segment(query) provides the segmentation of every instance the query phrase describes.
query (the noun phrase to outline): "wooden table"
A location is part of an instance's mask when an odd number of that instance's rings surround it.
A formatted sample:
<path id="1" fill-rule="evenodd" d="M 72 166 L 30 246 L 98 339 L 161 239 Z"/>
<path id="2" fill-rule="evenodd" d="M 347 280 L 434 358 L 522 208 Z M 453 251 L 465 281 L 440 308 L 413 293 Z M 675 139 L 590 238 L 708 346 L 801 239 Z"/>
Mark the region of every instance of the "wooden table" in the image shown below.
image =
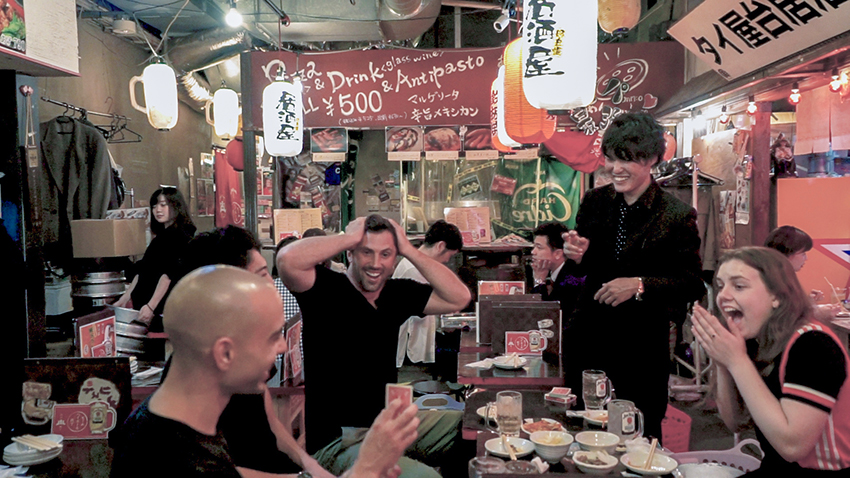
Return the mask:
<path id="1" fill-rule="evenodd" d="M 536 419 L 547 418 L 555 420 L 565 425 L 568 431 L 574 433 L 586 429 L 601 429 L 593 426 L 585 426 L 583 419 L 579 418 L 567 418 L 565 414 L 566 406 L 544 401 L 544 391 L 523 390 L 523 418 L 531 418 Z M 477 414 L 477 410 L 488 403 L 495 401 L 497 390 L 483 390 L 472 394 L 466 399 L 462 425 L 462 438 L 469 440 L 475 440 L 479 432 L 487 431 L 482 418 Z M 523 438 L 527 438 L 522 431 Z"/>
<path id="2" fill-rule="evenodd" d="M 558 386 L 563 386 L 564 382 L 563 373 L 560 357 L 557 358 L 557 363 L 549 362 L 540 357 L 528 357 L 528 363 L 525 367 L 515 370 L 506 370 L 493 367 L 489 369 L 483 369 L 465 366 L 467 364 L 494 357 L 493 353 L 458 353 L 458 383 L 492 388 L 546 389 Z"/>
<path id="3" fill-rule="evenodd" d="M 67 440 L 63 442 L 63 450 L 57 458 L 42 464 L 31 466 L 27 476 L 38 478 L 108 478 L 111 470 L 111 465 L 113 458 L 113 451 L 104 438 L 99 440 Z"/>

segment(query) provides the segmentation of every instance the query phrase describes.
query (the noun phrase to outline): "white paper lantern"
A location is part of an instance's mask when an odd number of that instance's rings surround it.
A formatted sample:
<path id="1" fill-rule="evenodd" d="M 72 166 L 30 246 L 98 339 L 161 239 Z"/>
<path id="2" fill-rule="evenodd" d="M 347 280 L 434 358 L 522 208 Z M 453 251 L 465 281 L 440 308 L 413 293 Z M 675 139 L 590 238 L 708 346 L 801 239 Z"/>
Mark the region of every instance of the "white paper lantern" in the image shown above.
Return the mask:
<path id="1" fill-rule="evenodd" d="M 238 131 L 239 115 L 239 102 L 238 95 L 234 90 L 223 87 L 215 92 L 212 102 L 207 103 L 206 111 L 207 123 L 214 126 L 216 135 L 223 138 L 231 138 L 236 136 Z M 211 109 L 213 114 L 213 118 L 209 118 Z"/>
<path id="2" fill-rule="evenodd" d="M 176 78 L 174 71 L 164 63 L 152 63 L 143 70 L 142 76 L 133 77 L 129 82 L 131 104 L 136 109 L 147 114 L 150 125 L 160 130 L 168 130 L 176 125 L 178 118 L 178 104 Z M 145 102 L 145 107 L 140 106 L 136 100 L 135 91 L 135 84 L 142 80 Z"/>
<path id="3" fill-rule="evenodd" d="M 281 80 L 276 80 L 265 88 L 263 92 L 263 128 L 266 149 L 271 156 L 296 156 L 302 151 L 303 143 L 303 115 L 301 86 Z"/>
<path id="4" fill-rule="evenodd" d="M 498 139 L 501 144 L 510 148 L 517 148 L 522 145 L 510 137 L 507 133 L 505 125 L 505 73 L 506 69 L 503 64 L 499 69 L 496 81 L 497 97 L 497 127 Z"/>
<path id="5" fill-rule="evenodd" d="M 545 2 L 537 0 L 523 0 L 524 30 L 522 56 L 525 62 L 523 73 L 523 88 L 527 101 L 535 107 L 550 110 L 565 110 L 587 105 L 593 102 L 597 76 L 597 34 L 598 2 L 583 0 L 564 0 Z"/>

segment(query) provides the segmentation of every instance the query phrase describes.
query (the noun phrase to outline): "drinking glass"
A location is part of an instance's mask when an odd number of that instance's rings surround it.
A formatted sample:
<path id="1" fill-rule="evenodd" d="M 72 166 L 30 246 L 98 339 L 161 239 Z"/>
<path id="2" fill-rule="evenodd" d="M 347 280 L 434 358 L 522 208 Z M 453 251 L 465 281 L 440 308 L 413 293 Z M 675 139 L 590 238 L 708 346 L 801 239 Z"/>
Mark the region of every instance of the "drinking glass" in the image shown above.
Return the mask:
<path id="1" fill-rule="evenodd" d="M 619 435 L 621 445 L 627 440 L 642 436 L 643 434 L 644 421 L 642 412 L 638 409 L 632 401 L 624 400 L 612 400 L 607 404 L 609 418 L 608 421 L 607 431 Z"/>
<path id="2" fill-rule="evenodd" d="M 589 410 L 602 410 L 611 398 L 611 383 L 604 371 L 596 370 L 586 370 L 582 372 L 582 391 L 585 408 Z"/>
<path id="3" fill-rule="evenodd" d="M 514 391 L 502 391 L 497 393 L 496 401 L 488 403 L 486 409 L 486 416 L 490 417 L 490 410 L 494 405 L 496 408 L 496 423 L 499 430 L 494 430 L 488 423 L 487 427 L 496 432 L 506 436 L 518 437 L 521 428 L 522 418 L 522 396 L 520 392 Z"/>
<path id="4" fill-rule="evenodd" d="M 482 457 L 475 457 L 470 460 L 468 466 L 468 470 L 469 478 L 480 478 L 485 474 L 498 474 L 505 473 L 506 470 L 504 461 L 496 457 L 488 456 Z"/>

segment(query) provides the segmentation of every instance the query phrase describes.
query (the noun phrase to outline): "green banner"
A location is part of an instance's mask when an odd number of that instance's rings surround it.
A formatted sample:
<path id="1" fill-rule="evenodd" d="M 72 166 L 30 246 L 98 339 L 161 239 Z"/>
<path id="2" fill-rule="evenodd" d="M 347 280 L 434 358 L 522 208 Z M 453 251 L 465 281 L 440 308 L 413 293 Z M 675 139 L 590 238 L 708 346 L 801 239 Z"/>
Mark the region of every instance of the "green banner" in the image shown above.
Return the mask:
<path id="1" fill-rule="evenodd" d="M 519 233 L 524 232 L 526 237 L 530 237 L 530 232 L 539 224 L 547 222 L 561 222 L 571 229 L 575 227 L 575 217 L 580 199 L 580 173 L 554 159 L 542 158 L 537 160 L 524 161 L 502 160 L 497 168 L 496 173 L 504 183 L 511 186 L 502 188 L 500 194 L 501 221 L 493 222 L 498 232 L 497 237 L 509 232 Z"/>

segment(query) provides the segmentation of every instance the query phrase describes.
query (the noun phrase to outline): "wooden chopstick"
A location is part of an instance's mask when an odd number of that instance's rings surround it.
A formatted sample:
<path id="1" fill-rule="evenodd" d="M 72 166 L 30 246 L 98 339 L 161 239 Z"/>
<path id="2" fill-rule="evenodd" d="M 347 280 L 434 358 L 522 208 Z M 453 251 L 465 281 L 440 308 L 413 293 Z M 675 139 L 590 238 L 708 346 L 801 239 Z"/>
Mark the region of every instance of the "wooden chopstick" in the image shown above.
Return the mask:
<path id="1" fill-rule="evenodd" d="M 28 447 L 33 448 L 39 451 L 46 451 L 57 448 L 61 445 L 53 441 L 30 435 L 23 435 L 19 437 L 13 437 L 11 440 L 22 444 Z"/>
<path id="2" fill-rule="evenodd" d="M 652 460 L 653 460 L 658 441 L 658 438 L 653 438 L 650 445 L 650 449 L 644 468 L 646 470 L 651 470 Z"/>
<path id="3" fill-rule="evenodd" d="M 826 276 L 824 278 L 825 280 L 828 284 L 830 288 L 832 295 L 832 296 L 835 300 L 835 303 L 839 304 L 842 302 L 839 298 L 835 288 Z"/>
<path id="4" fill-rule="evenodd" d="M 502 434 L 501 437 L 502 442 L 503 446 L 507 451 L 512 461 L 516 461 L 517 459 L 516 455 L 513 449 L 509 444 L 506 435 Z"/>

